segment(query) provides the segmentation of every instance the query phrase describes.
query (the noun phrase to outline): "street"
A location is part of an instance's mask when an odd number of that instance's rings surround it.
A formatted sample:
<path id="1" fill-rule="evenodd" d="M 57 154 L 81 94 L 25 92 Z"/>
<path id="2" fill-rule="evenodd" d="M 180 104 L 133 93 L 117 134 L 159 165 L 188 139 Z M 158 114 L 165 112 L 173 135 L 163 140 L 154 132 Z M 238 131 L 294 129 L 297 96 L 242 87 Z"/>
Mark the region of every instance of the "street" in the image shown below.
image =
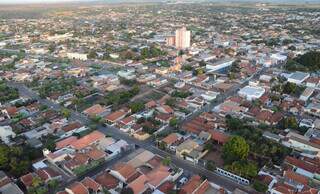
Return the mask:
<path id="1" fill-rule="evenodd" d="M 232 180 L 222 176 L 212 171 L 207 170 L 199 165 L 196 165 L 187 161 L 177 157 L 173 154 L 164 151 L 155 146 L 153 142 L 149 140 L 144 141 L 140 141 L 132 137 L 116 128 L 112 126 L 105 126 L 99 125 L 96 129 L 107 135 L 111 135 L 114 139 L 122 139 L 126 141 L 130 144 L 134 144 L 164 158 L 169 156 L 172 160 L 172 163 L 177 166 L 181 168 L 186 169 L 192 173 L 201 175 L 207 177 L 208 180 L 225 188 L 232 191 L 238 188 L 250 193 L 254 193 L 254 190 L 248 186 L 241 185 Z M 263 68 L 255 74 L 248 78 L 241 84 L 239 84 L 227 92 L 220 95 L 217 98 L 213 103 L 208 104 L 198 111 L 193 114 L 189 117 L 187 117 L 185 121 L 191 120 L 193 118 L 204 112 L 212 110 L 213 107 L 223 102 L 228 97 L 236 94 L 239 89 L 248 84 L 251 79 L 260 75 L 266 70 Z M 47 106 L 52 109 L 56 111 L 60 111 L 62 107 L 58 104 L 46 99 L 41 99 L 37 93 L 27 87 L 23 84 L 10 82 L 9 86 L 17 88 L 22 96 L 28 97 L 33 99 L 37 99 L 40 103 Z M 71 110 L 71 119 L 80 121 L 84 124 L 89 124 L 90 120 L 81 113 Z"/>

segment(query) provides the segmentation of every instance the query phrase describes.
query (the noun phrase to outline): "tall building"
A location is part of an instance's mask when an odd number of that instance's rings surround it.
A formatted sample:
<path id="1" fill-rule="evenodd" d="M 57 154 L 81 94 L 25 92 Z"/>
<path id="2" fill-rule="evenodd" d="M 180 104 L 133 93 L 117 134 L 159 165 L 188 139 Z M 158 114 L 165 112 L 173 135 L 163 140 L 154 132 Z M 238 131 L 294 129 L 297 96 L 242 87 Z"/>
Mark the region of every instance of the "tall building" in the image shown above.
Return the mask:
<path id="1" fill-rule="evenodd" d="M 178 29 L 176 30 L 175 39 L 175 44 L 176 48 L 181 49 L 185 49 L 189 47 L 190 47 L 191 36 L 191 32 L 185 29 L 187 28 L 184 27 L 180 29 Z"/>

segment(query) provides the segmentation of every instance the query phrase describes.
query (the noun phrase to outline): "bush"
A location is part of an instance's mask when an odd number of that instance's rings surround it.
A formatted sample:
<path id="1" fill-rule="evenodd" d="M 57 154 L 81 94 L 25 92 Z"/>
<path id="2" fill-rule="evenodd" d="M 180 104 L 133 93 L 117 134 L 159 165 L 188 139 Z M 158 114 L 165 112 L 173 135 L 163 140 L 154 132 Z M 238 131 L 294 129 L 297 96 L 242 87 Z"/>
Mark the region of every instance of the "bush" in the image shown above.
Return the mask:
<path id="1" fill-rule="evenodd" d="M 254 180 L 253 184 L 253 188 L 257 191 L 262 193 L 266 193 L 267 189 L 268 191 L 268 186 L 261 182 L 257 180 Z"/>

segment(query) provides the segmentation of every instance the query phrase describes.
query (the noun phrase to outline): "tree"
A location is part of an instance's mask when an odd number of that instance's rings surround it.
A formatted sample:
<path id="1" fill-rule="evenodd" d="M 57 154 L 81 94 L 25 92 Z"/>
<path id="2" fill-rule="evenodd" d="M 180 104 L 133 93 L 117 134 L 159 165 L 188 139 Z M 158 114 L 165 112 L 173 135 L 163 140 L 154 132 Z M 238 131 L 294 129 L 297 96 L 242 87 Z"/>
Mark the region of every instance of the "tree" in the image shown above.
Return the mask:
<path id="1" fill-rule="evenodd" d="M 234 118 L 229 115 L 227 115 L 226 118 L 226 122 L 228 130 L 234 131 L 235 130 L 239 129 L 243 127 L 243 122 L 240 120 L 236 118 Z"/>
<path id="2" fill-rule="evenodd" d="M 54 151 L 56 147 L 55 139 L 57 139 L 52 135 L 48 135 L 46 138 L 45 142 L 44 147 L 51 151 Z"/>
<path id="3" fill-rule="evenodd" d="M 226 164 L 225 169 L 234 173 L 240 176 L 243 176 L 247 178 L 253 178 L 257 176 L 258 169 L 256 164 L 248 161 L 235 161 L 231 163 L 233 164 L 227 165 Z"/>
<path id="4" fill-rule="evenodd" d="M 253 188 L 257 191 L 262 193 L 266 193 L 267 189 L 268 191 L 268 186 L 261 182 L 262 181 L 254 180 L 253 184 Z"/>
<path id="5" fill-rule="evenodd" d="M 172 127 L 177 127 L 178 123 L 178 119 L 175 117 L 173 118 L 169 121 L 169 125 Z"/>
<path id="6" fill-rule="evenodd" d="M 162 164 L 166 166 L 169 166 L 171 163 L 171 157 L 168 156 L 162 160 Z"/>
<path id="7" fill-rule="evenodd" d="M 136 113 L 141 111 L 145 108 L 145 104 L 142 102 L 137 102 L 130 104 L 129 107 L 130 108 L 132 113 Z"/>
<path id="8" fill-rule="evenodd" d="M 9 155 L 10 151 L 8 147 L 9 146 L 3 145 L 1 143 L 0 148 L 0 168 L 6 168 L 8 164 L 9 159 Z"/>
<path id="9" fill-rule="evenodd" d="M 159 142 L 158 146 L 161 150 L 165 150 L 167 146 L 168 145 L 164 142 L 163 141 Z"/>
<path id="10" fill-rule="evenodd" d="M 64 107 L 61 111 L 62 116 L 68 119 L 68 117 L 69 119 L 71 115 L 71 111 L 65 108 Z"/>
<path id="11" fill-rule="evenodd" d="M 296 117 L 292 116 L 288 117 L 283 119 L 283 128 L 285 129 L 289 128 L 290 129 L 296 129 L 300 126 L 298 126 L 298 121 L 297 123 Z"/>
<path id="12" fill-rule="evenodd" d="M 234 161 L 241 160 L 245 160 L 247 157 L 249 153 L 249 146 L 243 137 L 237 136 L 233 136 L 225 145 L 224 143 L 222 157 L 227 164 L 230 163 L 232 163 Z"/>

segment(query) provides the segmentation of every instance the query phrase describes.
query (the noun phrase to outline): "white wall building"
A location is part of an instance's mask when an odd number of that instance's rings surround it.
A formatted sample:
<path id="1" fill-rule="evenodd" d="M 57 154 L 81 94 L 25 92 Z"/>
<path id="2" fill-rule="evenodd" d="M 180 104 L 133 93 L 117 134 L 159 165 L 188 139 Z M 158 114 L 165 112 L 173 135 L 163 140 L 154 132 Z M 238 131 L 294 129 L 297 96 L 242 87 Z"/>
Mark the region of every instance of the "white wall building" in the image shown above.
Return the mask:
<path id="1" fill-rule="evenodd" d="M 87 54 L 79 53 L 73 52 L 75 53 L 67 53 L 67 57 L 70 59 L 72 59 L 83 60 L 83 61 L 87 60 Z"/>
<path id="2" fill-rule="evenodd" d="M 11 127 L 9 126 L 0 126 L 0 137 L 2 141 L 6 144 L 10 144 L 11 141 L 10 138 L 14 138 L 16 135 L 13 131 Z"/>
<path id="3" fill-rule="evenodd" d="M 309 73 L 299 72 L 294 72 L 296 73 L 289 74 L 288 78 L 287 76 L 288 82 L 294 83 L 299 85 L 303 83 L 301 82 L 304 82 L 308 77 L 309 79 L 310 75 Z"/>
<path id="4" fill-rule="evenodd" d="M 259 98 L 265 93 L 265 89 L 260 87 L 254 86 L 247 86 L 238 91 L 239 96 L 246 98 L 246 99 L 251 101 Z"/>
<path id="5" fill-rule="evenodd" d="M 207 64 L 206 67 L 206 69 L 210 72 L 212 72 L 220 70 L 229 66 L 231 66 L 234 61 L 234 59 L 228 59 L 220 61 L 219 61 L 215 63 L 211 64 Z"/>

